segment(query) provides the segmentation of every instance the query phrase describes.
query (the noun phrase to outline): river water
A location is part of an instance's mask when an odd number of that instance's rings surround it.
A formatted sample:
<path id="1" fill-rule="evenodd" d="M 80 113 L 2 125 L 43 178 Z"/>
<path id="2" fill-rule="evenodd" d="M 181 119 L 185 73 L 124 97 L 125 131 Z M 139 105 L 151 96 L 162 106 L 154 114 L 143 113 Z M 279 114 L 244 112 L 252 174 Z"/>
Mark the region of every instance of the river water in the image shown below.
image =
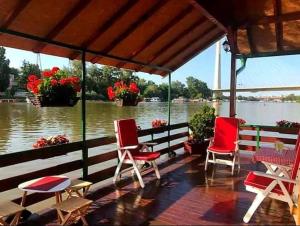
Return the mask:
<path id="1" fill-rule="evenodd" d="M 66 134 L 70 141 L 77 141 L 81 139 L 81 106 L 79 102 L 75 107 L 67 108 L 36 108 L 30 104 L 22 103 L 0 103 L 0 154 L 25 150 L 32 149 L 32 145 L 39 137 L 61 134 Z M 113 135 L 113 120 L 123 118 L 135 118 L 137 122 L 143 129 L 151 127 L 151 121 L 156 118 L 163 119 L 167 119 L 167 103 L 141 103 L 136 107 L 118 107 L 111 103 L 87 102 L 87 139 L 102 137 L 108 135 Z M 300 121 L 300 104 L 296 103 L 274 103 L 252 102 L 241 102 L 237 104 L 237 115 L 245 120 L 250 124 L 275 125 L 276 121 L 284 119 L 294 121 Z M 185 103 L 183 104 L 172 104 L 171 115 L 171 123 L 187 122 L 197 110 L 202 103 Z M 225 102 L 214 106 L 218 108 L 219 115 L 227 116 L 229 111 L 229 103 Z"/>

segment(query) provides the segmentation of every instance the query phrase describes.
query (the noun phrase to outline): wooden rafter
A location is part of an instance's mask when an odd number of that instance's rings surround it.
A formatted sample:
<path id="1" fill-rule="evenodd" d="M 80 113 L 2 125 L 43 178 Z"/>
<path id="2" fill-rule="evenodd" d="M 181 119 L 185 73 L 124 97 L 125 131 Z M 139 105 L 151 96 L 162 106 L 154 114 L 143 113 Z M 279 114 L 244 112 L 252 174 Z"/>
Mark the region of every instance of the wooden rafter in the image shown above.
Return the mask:
<path id="1" fill-rule="evenodd" d="M 278 21 L 276 21 L 275 26 L 276 34 L 276 38 L 277 50 L 280 51 L 283 49 L 283 44 L 282 46 L 283 38 L 283 27 L 282 22 Z M 281 16 L 281 0 L 273 0 L 274 14 L 275 17 L 277 17 Z"/>
<path id="2" fill-rule="evenodd" d="M 300 20 L 300 12 L 298 11 L 296 12 L 294 12 L 283 14 L 276 16 L 263 16 L 260 18 L 250 20 L 247 22 L 238 26 L 240 28 L 244 28 L 248 26 L 257 25 L 261 25 L 275 23 L 280 23 L 288 21 Z"/>
<path id="3" fill-rule="evenodd" d="M 160 63 L 160 65 L 166 65 L 170 62 L 182 52 L 200 40 L 206 36 L 210 35 L 210 34 L 216 30 L 216 26 L 214 25 L 213 25 L 208 28 L 195 37 L 190 41 L 180 48 L 167 59 Z M 152 73 L 157 70 L 152 70 L 148 73 L 152 74 Z"/>
<path id="4" fill-rule="evenodd" d="M 52 29 L 51 29 L 45 37 L 47 39 L 52 39 L 56 37 L 74 18 L 82 11 L 86 8 L 91 1 L 92 0 L 80 0 L 65 16 L 62 20 L 61 19 L 57 25 Z M 34 53 L 35 52 L 40 52 L 48 44 L 42 43 L 37 45 L 33 48 Z"/>
<path id="5" fill-rule="evenodd" d="M 132 59 L 147 48 L 150 45 L 156 41 L 165 34 L 167 33 L 173 28 L 189 14 L 192 12 L 193 8 L 190 6 L 189 6 L 178 15 L 173 18 L 170 22 L 165 25 L 157 32 L 153 35 L 145 42 L 143 46 L 136 50 L 131 53 L 128 57 L 130 59 Z M 115 66 L 119 68 L 125 65 L 123 64 L 125 63 L 119 63 L 121 64 L 119 64 Z"/>
<path id="6" fill-rule="evenodd" d="M 82 47 L 86 49 L 87 49 L 103 34 L 118 21 L 123 16 L 136 4 L 139 2 L 136 0 L 130 0 L 125 4 L 108 20 L 103 24 L 97 28 L 95 32 L 87 39 L 83 42 L 81 44 Z M 74 59 L 78 57 L 81 54 L 77 52 L 73 52 L 69 57 L 70 59 Z"/>
<path id="7" fill-rule="evenodd" d="M 255 44 L 253 40 L 252 27 L 250 26 L 248 26 L 246 31 L 247 33 L 247 37 L 250 50 L 251 53 L 254 54 L 257 52 L 256 49 Z"/>
<path id="8" fill-rule="evenodd" d="M 214 17 L 203 7 L 196 1 L 194 0 L 190 0 L 191 5 L 192 5 L 198 10 L 209 20 L 213 23 L 217 25 L 220 29 L 226 32 L 227 32 L 227 28 Z"/>
<path id="9" fill-rule="evenodd" d="M 8 14 L 6 18 L 1 22 L 0 23 L 1 28 L 8 28 L 9 26 L 15 19 L 26 7 L 30 2 L 32 0 L 22 0 L 20 1 L 19 1 L 17 5 L 15 7 L 13 11 L 9 14 Z"/>
<path id="10" fill-rule="evenodd" d="M 207 19 L 204 17 L 203 16 L 200 20 L 196 21 L 181 32 L 175 36 L 170 40 L 171 41 L 161 48 L 160 48 L 158 52 L 154 53 L 153 57 L 148 61 L 146 62 L 150 64 L 151 63 L 155 60 L 163 53 L 166 51 L 172 46 L 177 43 L 180 39 L 185 37 L 187 35 L 194 30 L 198 28 L 207 22 Z M 139 67 L 135 69 L 138 71 L 142 69 L 142 67 Z"/>
<path id="11" fill-rule="evenodd" d="M 223 36 L 224 36 L 224 32 L 218 32 L 214 37 L 205 42 L 206 43 L 202 45 L 191 53 L 190 52 L 187 56 L 183 57 L 183 65 L 191 59 L 198 55 L 203 51 L 209 47 L 213 44 L 215 43 L 215 41 L 219 39 Z M 173 72 L 175 70 L 179 67 L 170 67 Z"/>
<path id="12" fill-rule="evenodd" d="M 114 49 L 121 41 L 125 39 L 138 28 L 150 18 L 154 14 L 161 8 L 169 2 L 167 1 L 158 1 L 154 4 L 153 4 L 151 8 L 140 18 L 130 26 L 121 34 L 115 39 L 106 47 L 104 48 L 103 52 L 108 52 L 108 53 Z M 91 60 L 91 62 L 96 62 L 100 57 L 99 58 L 98 56 Z"/>

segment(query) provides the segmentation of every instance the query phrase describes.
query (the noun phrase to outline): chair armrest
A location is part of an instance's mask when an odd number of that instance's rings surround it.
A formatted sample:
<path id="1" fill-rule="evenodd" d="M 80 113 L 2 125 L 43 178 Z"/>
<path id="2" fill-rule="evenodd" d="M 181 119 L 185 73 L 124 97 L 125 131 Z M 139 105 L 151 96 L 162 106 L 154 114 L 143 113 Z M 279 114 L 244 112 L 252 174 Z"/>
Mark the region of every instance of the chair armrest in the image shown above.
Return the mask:
<path id="1" fill-rule="evenodd" d="M 205 138 L 204 141 L 213 141 L 213 137 L 209 137 L 211 138 Z"/>
<path id="2" fill-rule="evenodd" d="M 242 141 L 238 140 L 233 143 L 235 144 L 240 144 L 241 142 Z"/>
<path id="3" fill-rule="evenodd" d="M 143 143 L 140 144 L 144 145 L 149 146 L 154 146 L 158 144 L 159 143 L 151 142 L 147 142 Z"/>
<path id="4" fill-rule="evenodd" d="M 119 147 L 120 150 L 131 150 L 135 149 L 139 147 L 138 145 L 132 145 L 134 146 L 129 146 Z"/>
<path id="5" fill-rule="evenodd" d="M 297 182 L 296 180 L 286 179 L 288 178 L 279 177 L 274 175 L 268 174 L 261 172 L 257 171 L 253 171 L 254 175 L 261 176 L 269 178 L 276 180 L 279 180 L 285 182 L 292 183 L 296 184 Z"/>

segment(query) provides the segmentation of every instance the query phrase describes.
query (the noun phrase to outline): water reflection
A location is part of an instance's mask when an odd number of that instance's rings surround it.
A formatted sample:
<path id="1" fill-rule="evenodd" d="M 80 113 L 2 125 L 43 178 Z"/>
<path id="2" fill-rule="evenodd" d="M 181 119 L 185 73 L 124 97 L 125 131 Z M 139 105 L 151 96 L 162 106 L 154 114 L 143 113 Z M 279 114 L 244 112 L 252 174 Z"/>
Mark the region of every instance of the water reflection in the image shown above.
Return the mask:
<path id="1" fill-rule="evenodd" d="M 20 103 L 1 103 L 0 108 L 0 153 L 21 151 L 22 150 L 31 149 L 33 143 L 41 136 L 49 136 L 59 134 L 66 134 L 72 141 L 81 140 L 81 103 L 71 108 L 36 108 L 30 104 Z M 113 120 L 121 118 L 135 118 L 138 124 L 143 128 L 150 128 L 152 119 L 158 118 L 167 120 L 167 114 L 168 110 L 167 103 L 141 103 L 136 107 L 128 107 L 120 108 L 111 103 L 87 102 L 87 139 L 100 137 L 108 135 L 113 135 Z M 277 120 L 286 119 L 286 120 L 299 121 L 300 104 L 292 103 L 271 103 L 249 102 L 237 103 L 237 116 L 245 119 L 248 123 L 269 125 L 273 125 Z M 188 103 L 184 104 L 172 104 L 171 115 L 171 123 L 185 122 L 189 120 L 201 104 L 197 103 Z M 212 103 L 219 115 L 227 116 L 229 111 L 229 102 L 222 103 Z"/>

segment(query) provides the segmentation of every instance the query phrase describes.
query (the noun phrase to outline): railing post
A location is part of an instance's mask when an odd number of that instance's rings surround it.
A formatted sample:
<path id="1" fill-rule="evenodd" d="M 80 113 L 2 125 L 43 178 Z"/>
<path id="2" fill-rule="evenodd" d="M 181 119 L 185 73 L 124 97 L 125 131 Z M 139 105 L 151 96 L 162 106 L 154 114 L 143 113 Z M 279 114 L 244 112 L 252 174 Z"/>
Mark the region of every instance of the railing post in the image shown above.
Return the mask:
<path id="1" fill-rule="evenodd" d="M 84 51 L 82 51 L 81 59 L 82 67 L 82 90 L 81 94 L 82 112 L 81 129 L 82 127 L 82 141 L 83 145 L 82 150 L 82 159 L 83 163 L 82 174 L 83 179 L 86 180 L 88 175 L 88 162 L 87 164 L 88 158 L 88 151 L 86 143 L 86 52 Z"/>
<path id="2" fill-rule="evenodd" d="M 168 149 L 170 149 L 170 129 L 171 121 L 170 122 L 171 118 L 171 73 L 169 73 L 168 80 Z M 175 157 L 176 155 L 177 154 L 173 151 L 168 150 L 170 151 L 168 153 L 169 157 Z"/>
<path id="3" fill-rule="evenodd" d="M 260 127 L 258 126 L 256 126 L 256 151 L 258 151 L 260 147 Z"/>

